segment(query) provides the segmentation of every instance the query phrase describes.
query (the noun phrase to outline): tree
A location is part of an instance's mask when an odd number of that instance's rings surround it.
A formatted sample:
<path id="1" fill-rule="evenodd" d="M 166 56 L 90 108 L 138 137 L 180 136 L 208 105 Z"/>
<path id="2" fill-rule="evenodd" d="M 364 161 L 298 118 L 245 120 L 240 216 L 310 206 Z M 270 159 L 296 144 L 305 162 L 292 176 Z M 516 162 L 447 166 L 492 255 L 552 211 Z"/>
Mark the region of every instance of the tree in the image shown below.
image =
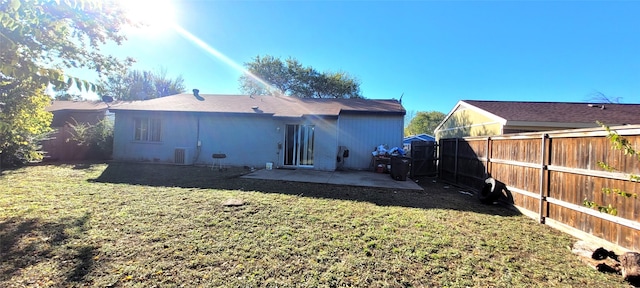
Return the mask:
<path id="1" fill-rule="evenodd" d="M 67 91 L 59 91 L 54 95 L 54 99 L 56 100 L 71 101 L 82 101 L 83 99 L 82 95 L 80 94 L 72 94 Z"/>
<path id="2" fill-rule="evenodd" d="M 158 97 L 162 97 L 181 93 L 185 93 L 186 89 L 182 75 L 180 75 L 173 79 L 167 77 L 167 72 L 165 68 L 161 68 L 160 71 L 153 74 L 154 85 L 156 93 Z"/>
<path id="3" fill-rule="evenodd" d="M 446 116 L 444 113 L 436 111 L 431 111 L 427 112 L 421 111 L 416 114 L 405 129 L 405 135 L 410 135 L 425 134 L 434 135 L 434 129 L 443 121 Z"/>
<path id="4" fill-rule="evenodd" d="M 587 100 L 590 102 L 594 102 L 600 104 L 621 104 L 622 97 L 611 97 L 601 92 L 597 91 L 593 93 L 592 93 L 590 98 Z"/>
<path id="5" fill-rule="evenodd" d="M 94 84 L 64 75 L 64 68 L 84 68 L 93 70 L 101 74 L 131 64 L 131 58 L 121 61 L 112 56 L 101 54 L 100 47 L 110 41 L 120 44 L 126 39 L 121 30 L 122 26 L 131 24 L 116 1 L 84 0 L 36 0 L 30 1 L 8 0 L 0 0 L 0 60 L 1 58 L 0 71 L 5 81 L 16 81 L 28 79 L 43 85 L 51 83 L 59 89 L 74 83 L 80 88 L 95 89 Z"/>
<path id="6" fill-rule="evenodd" d="M 106 81 L 102 81 L 103 90 L 101 91 L 104 95 L 108 95 L 120 100 L 141 100 L 150 99 L 172 95 L 182 93 L 186 91 L 183 77 L 179 76 L 173 79 L 167 77 L 166 69 L 162 69 L 158 72 L 138 70 L 132 70 L 130 71 L 124 70 L 119 73 L 114 73 L 108 76 Z"/>
<path id="7" fill-rule="evenodd" d="M 113 121 L 107 118 L 104 118 L 95 124 L 83 123 L 68 123 L 71 129 L 71 137 L 66 140 L 69 141 L 74 141 L 79 146 L 84 146 L 88 148 L 89 155 L 87 155 L 88 159 L 94 159 L 105 160 L 110 158 L 113 150 Z"/>
<path id="8" fill-rule="evenodd" d="M 36 141 L 37 135 L 48 131 L 52 116 L 44 110 L 50 99 L 44 92 L 46 85 L 51 84 L 60 92 L 75 84 L 79 90 L 96 90 L 96 85 L 65 74 L 65 69 L 71 68 L 92 69 L 100 75 L 113 70 L 122 69 L 131 63 L 131 59 L 120 60 L 100 52 L 100 47 L 108 42 L 120 43 L 125 40 L 121 27 L 130 24 L 117 1 L 83 0 L 34 0 L 30 1 L 10 0 L 0 0 L 0 71 L 0 134 L 0 155 L 4 162 L 11 162 L 37 159 Z"/>
<path id="9" fill-rule="evenodd" d="M 640 161 L 640 152 L 634 148 L 634 144 L 630 142 L 627 138 L 620 136 L 615 130 L 611 130 L 609 126 L 601 122 L 597 121 L 597 123 L 603 127 L 607 133 L 607 138 L 610 139 L 612 149 L 621 151 L 625 155 L 632 158 L 636 161 Z M 600 204 L 585 198 L 583 201 L 584 206 L 598 210 L 616 216 L 618 212 L 617 208 L 611 204 L 605 205 Z M 602 187 L 602 193 L 609 195 L 617 195 L 617 196 L 630 198 L 632 197 L 637 199 L 638 195 L 635 193 L 631 193 L 618 188 Z M 598 160 L 598 165 L 607 172 L 618 172 L 617 168 L 611 166 L 607 163 Z M 630 181 L 636 182 L 640 182 L 640 176 L 632 173 L 628 176 Z"/>
<path id="10" fill-rule="evenodd" d="M 257 56 L 250 62 L 244 63 L 248 72 L 239 78 L 240 88 L 243 93 L 255 95 L 262 95 L 266 94 L 277 95 L 285 95 L 294 96 L 302 98 L 364 98 L 360 93 L 360 82 L 345 72 L 325 72 L 321 73 L 309 66 L 305 67 L 297 60 L 293 58 L 288 58 L 284 62 L 280 59 L 272 56 L 267 55 L 263 57 Z"/>
<path id="11" fill-rule="evenodd" d="M 56 100 L 71 101 L 82 101 L 83 99 L 82 95 L 78 93 L 73 93 L 73 95 L 70 91 L 66 90 L 58 90 L 54 88 L 53 91 L 55 93 L 52 97 Z"/>
<path id="12" fill-rule="evenodd" d="M 153 85 L 153 76 L 151 72 L 147 71 L 143 71 L 133 70 L 128 75 L 128 79 L 125 80 L 129 83 L 129 88 L 128 95 L 112 95 L 116 98 L 124 100 L 142 100 L 156 98 L 156 97 Z"/>
<path id="13" fill-rule="evenodd" d="M 54 115 L 44 110 L 50 101 L 49 96 L 44 93 L 45 86 L 34 82 L 8 82 L 4 81 L 0 83 L 0 118 L 0 157 L 0 164 L 5 163 L 11 164 L 41 159 L 42 155 L 37 152 L 38 148 L 37 143 L 47 132 L 51 131 L 49 125 Z"/>

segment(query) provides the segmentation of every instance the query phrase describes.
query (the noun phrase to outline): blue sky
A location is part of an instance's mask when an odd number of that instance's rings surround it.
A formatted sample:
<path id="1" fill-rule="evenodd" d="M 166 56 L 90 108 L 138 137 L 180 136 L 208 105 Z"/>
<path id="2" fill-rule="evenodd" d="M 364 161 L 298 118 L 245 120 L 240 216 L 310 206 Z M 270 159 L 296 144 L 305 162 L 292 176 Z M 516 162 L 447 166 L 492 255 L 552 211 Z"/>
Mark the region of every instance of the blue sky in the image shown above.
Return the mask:
<path id="1" fill-rule="evenodd" d="M 239 66 L 258 55 L 270 55 L 283 58 L 292 57 L 321 71 L 343 71 L 360 80 L 363 96 L 374 99 L 397 99 L 403 94 L 402 103 L 409 112 L 434 110 L 448 113 L 459 100 L 567 101 L 587 102 L 595 92 L 601 92 L 612 98 L 620 97 L 624 103 L 640 103 L 640 2 L 614 1 L 592 2 L 554 1 L 418 1 L 402 2 L 392 1 L 237 1 L 173 0 L 177 24 L 227 57 Z M 107 52 L 121 56 L 127 55 L 137 59 L 136 69 L 155 70 L 164 67 L 170 77 L 183 75 L 188 91 L 196 87 L 205 94 L 239 94 L 238 81 L 241 72 L 228 63 L 217 58 L 172 29 L 164 29 L 161 33 L 131 32 L 128 42 L 121 46 L 110 46 Z"/>

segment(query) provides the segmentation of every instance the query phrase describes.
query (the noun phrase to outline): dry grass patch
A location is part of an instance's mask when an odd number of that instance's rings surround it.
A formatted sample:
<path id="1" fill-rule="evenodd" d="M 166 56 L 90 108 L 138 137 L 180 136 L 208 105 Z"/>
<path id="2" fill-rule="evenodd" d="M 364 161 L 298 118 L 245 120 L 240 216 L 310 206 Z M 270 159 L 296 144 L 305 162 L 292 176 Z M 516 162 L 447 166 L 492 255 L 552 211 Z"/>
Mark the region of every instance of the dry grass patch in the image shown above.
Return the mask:
<path id="1" fill-rule="evenodd" d="M 520 287 L 524 286 L 539 287 L 625 287 L 620 277 L 599 273 L 581 264 L 568 249 L 573 239 L 505 208 L 480 205 L 472 198 L 430 181 L 422 181 L 426 193 L 329 185 L 241 179 L 243 168 L 220 172 L 201 167 L 119 164 L 36 166 L 4 172 L 0 179 L 0 287 L 36 286 L 122 286 L 126 287 L 217 286 L 233 287 L 282 286 L 334 287 L 339 286 L 380 287 Z M 243 205 L 222 205 L 230 199 L 243 200 Z"/>

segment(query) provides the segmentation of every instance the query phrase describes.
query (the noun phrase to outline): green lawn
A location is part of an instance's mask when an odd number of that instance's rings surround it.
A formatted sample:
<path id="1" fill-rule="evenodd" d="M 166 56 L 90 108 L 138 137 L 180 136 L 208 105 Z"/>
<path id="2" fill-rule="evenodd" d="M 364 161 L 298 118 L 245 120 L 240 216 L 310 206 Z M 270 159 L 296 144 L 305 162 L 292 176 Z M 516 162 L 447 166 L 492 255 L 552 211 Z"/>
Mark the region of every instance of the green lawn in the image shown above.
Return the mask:
<path id="1" fill-rule="evenodd" d="M 416 192 L 246 179 L 239 178 L 245 171 L 241 168 L 220 172 L 201 167 L 123 164 L 96 164 L 92 165 L 41 165 L 6 171 L 0 177 L 0 287 L 40 286 L 157 287 L 183 286 L 226 287 L 287 286 L 326 287 L 347 286 L 370 287 L 549 287 L 626 287 L 620 276 L 600 273 L 582 264 L 569 250 L 574 239 L 506 208 L 481 205 L 475 199 L 427 179 L 420 181 L 427 192 Z M 246 206 L 226 207 L 221 203 L 232 198 L 246 200 Z"/>

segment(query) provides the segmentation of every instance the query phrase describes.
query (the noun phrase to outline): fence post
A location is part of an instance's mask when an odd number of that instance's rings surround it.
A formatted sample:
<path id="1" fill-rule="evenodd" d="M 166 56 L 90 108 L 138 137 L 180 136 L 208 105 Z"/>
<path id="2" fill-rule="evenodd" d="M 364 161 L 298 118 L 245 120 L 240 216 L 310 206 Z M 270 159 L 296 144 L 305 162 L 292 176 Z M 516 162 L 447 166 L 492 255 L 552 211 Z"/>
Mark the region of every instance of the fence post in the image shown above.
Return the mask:
<path id="1" fill-rule="evenodd" d="M 487 136 L 486 153 L 486 158 L 487 160 L 485 168 L 485 177 L 489 177 L 490 174 L 491 176 L 491 163 L 492 147 L 492 143 L 490 135 L 488 138 Z"/>
<path id="2" fill-rule="evenodd" d="M 546 200 L 544 185 L 545 183 L 545 173 L 547 169 L 547 150 L 549 149 L 547 141 L 549 134 L 543 133 L 541 137 L 540 161 L 541 165 L 540 164 L 539 187 L 539 197 L 540 195 L 539 204 L 539 223 L 544 224 L 545 222 L 544 207 Z"/>

